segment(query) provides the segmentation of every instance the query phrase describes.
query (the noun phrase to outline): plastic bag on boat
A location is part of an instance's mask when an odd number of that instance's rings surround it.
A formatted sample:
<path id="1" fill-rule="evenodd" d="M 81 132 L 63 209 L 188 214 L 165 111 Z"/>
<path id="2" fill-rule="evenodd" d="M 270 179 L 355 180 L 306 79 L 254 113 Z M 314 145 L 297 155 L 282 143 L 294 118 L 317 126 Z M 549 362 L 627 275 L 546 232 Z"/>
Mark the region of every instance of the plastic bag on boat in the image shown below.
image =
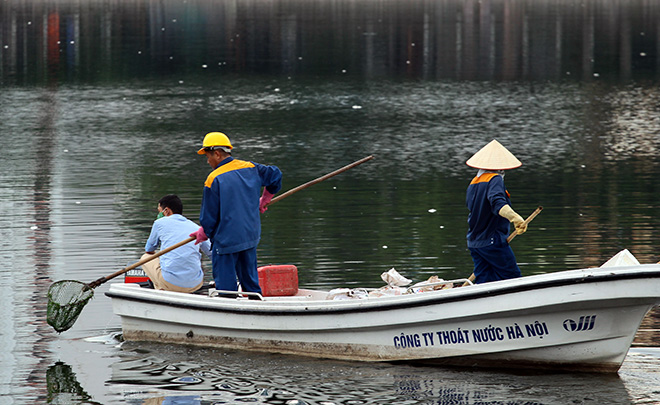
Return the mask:
<path id="1" fill-rule="evenodd" d="M 405 293 L 406 289 L 405 288 L 389 286 L 385 286 L 378 289 L 370 291 L 368 295 L 370 298 L 374 298 L 390 296 L 399 296 Z"/>
<path id="2" fill-rule="evenodd" d="M 388 271 L 381 274 L 381 279 L 385 282 L 390 286 L 405 286 L 411 283 L 413 281 L 406 278 L 401 275 L 393 268 Z"/>
<path id="3" fill-rule="evenodd" d="M 632 255 L 626 248 L 615 255 L 602 265 L 600 267 L 628 266 L 640 265 L 640 262 L 635 258 L 633 254 Z"/>
<path id="4" fill-rule="evenodd" d="M 453 288 L 453 282 L 448 282 L 444 283 L 445 280 L 440 278 L 437 276 L 431 276 L 428 280 L 418 283 L 410 287 L 411 292 L 414 293 L 425 292 Z"/>
<path id="5" fill-rule="evenodd" d="M 329 291 L 326 300 L 344 300 L 361 299 L 368 298 L 369 294 L 365 289 L 360 289 L 338 288 Z"/>

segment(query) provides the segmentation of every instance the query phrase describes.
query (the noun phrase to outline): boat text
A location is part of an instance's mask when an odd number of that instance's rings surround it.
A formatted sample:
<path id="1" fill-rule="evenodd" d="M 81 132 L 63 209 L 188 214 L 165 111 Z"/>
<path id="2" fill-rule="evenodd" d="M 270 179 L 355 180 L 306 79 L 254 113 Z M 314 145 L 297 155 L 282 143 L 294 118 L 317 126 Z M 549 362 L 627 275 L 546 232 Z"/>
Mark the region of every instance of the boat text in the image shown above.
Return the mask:
<path id="1" fill-rule="evenodd" d="M 432 332 L 426 332 L 411 334 L 402 333 L 393 337 L 394 348 L 407 348 L 424 347 L 442 345 L 483 343 L 530 338 L 542 338 L 550 334 L 545 322 L 534 321 L 536 322 L 520 326 L 517 322 L 512 325 L 503 327 L 488 325 L 487 327 L 475 329 L 466 329 L 458 328 L 450 330 L 444 330 Z"/>

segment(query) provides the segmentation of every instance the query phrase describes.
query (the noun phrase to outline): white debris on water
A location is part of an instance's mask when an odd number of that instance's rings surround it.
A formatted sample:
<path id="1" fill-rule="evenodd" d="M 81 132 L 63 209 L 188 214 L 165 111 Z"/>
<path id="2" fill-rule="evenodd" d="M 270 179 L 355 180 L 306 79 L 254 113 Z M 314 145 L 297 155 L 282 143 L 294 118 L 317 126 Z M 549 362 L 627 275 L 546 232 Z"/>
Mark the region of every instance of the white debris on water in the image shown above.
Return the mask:
<path id="1" fill-rule="evenodd" d="M 83 340 L 87 342 L 94 343 L 102 343 L 108 345 L 112 345 L 123 342 L 123 336 L 121 332 L 114 332 L 107 335 L 98 336 L 85 338 Z"/>
<path id="2" fill-rule="evenodd" d="M 433 208 L 432 208 L 428 210 L 429 213 L 433 213 L 437 212 L 437 210 Z"/>
<path id="3" fill-rule="evenodd" d="M 353 105 L 352 108 L 355 109 L 362 109 L 362 106 L 358 105 Z"/>

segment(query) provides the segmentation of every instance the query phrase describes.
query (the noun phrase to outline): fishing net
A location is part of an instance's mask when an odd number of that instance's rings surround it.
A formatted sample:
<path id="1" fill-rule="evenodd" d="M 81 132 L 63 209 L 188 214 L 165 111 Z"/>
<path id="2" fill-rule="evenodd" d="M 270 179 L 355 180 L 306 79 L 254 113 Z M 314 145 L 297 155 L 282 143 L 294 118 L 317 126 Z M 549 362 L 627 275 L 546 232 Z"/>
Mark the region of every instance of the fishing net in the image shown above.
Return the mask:
<path id="1" fill-rule="evenodd" d="M 62 280 L 51 285 L 48 292 L 47 323 L 53 327 L 58 332 L 62 332 L 68 330 L 73 325 L 80 314 L 83 308 L 93 296 L 93 289 L 88 285 L 78 281 L 72 280 Z"/>

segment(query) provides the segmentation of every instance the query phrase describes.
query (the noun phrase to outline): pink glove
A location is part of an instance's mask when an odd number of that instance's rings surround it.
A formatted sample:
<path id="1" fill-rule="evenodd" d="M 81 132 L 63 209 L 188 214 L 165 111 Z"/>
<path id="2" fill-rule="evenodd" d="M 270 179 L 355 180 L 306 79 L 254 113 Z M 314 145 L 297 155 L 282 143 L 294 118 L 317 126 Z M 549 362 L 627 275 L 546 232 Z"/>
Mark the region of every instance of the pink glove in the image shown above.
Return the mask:
<path id="1" fill-rule="evenodd" d="M 207 240 L 208 240 L 208 238 L 205 234 L 205 233 L 202 226 L 196 231 L 194 232 L 189 235 L 190 237 L 194 237 L 196 238 L 195 245 L 196 245 Z"/>
<path id="2" fill-rule="evenodd" d="M 260 213 L 264 213 L 267 209 L 268 204 L 270 203 L 274 195 L 275 194 L 269 193 L 265 187 L 262 194 L 262 195 L 260 199 L 259 204 Z"/>

